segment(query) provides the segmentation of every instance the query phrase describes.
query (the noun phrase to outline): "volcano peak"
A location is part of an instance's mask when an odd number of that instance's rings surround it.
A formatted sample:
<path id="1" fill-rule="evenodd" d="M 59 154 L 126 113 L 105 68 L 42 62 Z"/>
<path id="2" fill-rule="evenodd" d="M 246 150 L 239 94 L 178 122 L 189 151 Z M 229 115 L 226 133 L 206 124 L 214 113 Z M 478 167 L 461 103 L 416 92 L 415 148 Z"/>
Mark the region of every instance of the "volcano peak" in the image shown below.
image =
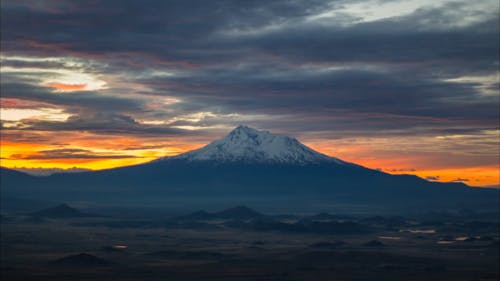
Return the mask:
<path id="1" fill-rule="evenodd" d="M 260 130 L 250 127 L 241 124 L 222 138 L 215 141 L 202 148 L 195 150 L 173 157 L 177 159 L 182 159 L 190 161 L 207 161 L 211 160 L 219 162 L 243 162 L 250 163 L 254 162 L 259 163 L 304 164 L 327 162 L 333 161 L 342 164 L 347 163 L 337 159 L 320 153 L 304 145 L 294 138 L 284 135 L 274 134 L 268 131 Z"/>

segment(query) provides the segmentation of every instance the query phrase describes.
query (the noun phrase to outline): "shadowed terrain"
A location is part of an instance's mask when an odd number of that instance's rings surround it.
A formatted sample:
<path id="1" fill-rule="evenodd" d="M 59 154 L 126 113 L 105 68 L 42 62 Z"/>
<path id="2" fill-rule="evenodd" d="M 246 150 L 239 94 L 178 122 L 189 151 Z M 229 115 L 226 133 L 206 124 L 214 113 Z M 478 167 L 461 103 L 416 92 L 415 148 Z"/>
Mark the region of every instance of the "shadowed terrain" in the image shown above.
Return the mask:
<path id="1" fill-rule="evenodd" d="M 2 280 L 219 280 L 465 280 L 498 280 L 499 226 L 497 213 L 459 212 L 423 213 L 412 216 L 366 216 L 351 214 L 265 214 L 243 206 L 212 212 L 202 211 L 186 214 L 172 213 L 154 218 L 149 214 L 134 209 L 136 216 L 132 218 L 124 212 L 119 215 L 95 217 L 50 217 L 36 223 L 26 220 L 26 213 L 10 212 L 2 216 L 1 232 Z M 88 211 L 104 213 L 105 209 Z M 67 206 L 77 212 L 86 212 Z"/>

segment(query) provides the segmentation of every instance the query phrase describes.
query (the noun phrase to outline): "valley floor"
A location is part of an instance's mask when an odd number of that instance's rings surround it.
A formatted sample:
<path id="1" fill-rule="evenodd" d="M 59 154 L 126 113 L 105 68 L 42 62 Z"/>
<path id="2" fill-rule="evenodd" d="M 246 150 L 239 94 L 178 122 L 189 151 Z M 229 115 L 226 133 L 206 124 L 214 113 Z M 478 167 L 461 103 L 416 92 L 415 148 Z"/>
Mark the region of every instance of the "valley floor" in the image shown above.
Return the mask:
<path id="1" fill-rule="evenodd" d="M 221 221 L 193 222 L 182 227 L 169 225 L 161 226 L 129 222 L 125 226 L 122 219 L 112 218 L 45 219 L 12 216 L 1 224 L 1 280 L 7 281 L 48 280 L 209 280 L 366 280 L 492 280 L 498 280 L 499 239 L 497 230 L 489 228 L 477 230 L 474 237 L 468 236 L 471 230 L 461 231 L 443 222 L 433 226 L 413 224 L 409 226 L 397 227 L 372 222 L 367 224 L 377 226 L 373 232 L 356 234 L 316 233 L 297 233 L 282 231 L 260 231 L 224 226 Z"/>

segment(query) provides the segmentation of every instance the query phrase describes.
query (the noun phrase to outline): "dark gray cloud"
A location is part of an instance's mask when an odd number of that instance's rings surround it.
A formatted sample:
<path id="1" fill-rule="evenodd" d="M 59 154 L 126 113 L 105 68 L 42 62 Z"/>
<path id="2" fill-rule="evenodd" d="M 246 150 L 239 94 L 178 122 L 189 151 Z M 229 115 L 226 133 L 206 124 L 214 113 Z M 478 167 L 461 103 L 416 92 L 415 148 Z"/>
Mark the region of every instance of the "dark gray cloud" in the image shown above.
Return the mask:
<path id="1" fill-rule="evenodd" d="M 464 178 L 455 178 L 457 179 L 453 179 L 452 182 L 466 182 L 470 181 L 470 179 Z"/>
<path id="2" fill-rule="evenodd" d="M 137 158 L 137 156 L 129 155 L 124 155 L 104 153 L 99 153 L 93 152 L 89 150 L 79 149 L 54 149 L 48 150 L 39 151 L 34 154 L 25 155 L 23 154 L 13 154 L 7 159 L 12 160 L 39 160 L 62 159 L 116 159 L 133 158 Z"/>
<path id="3" fill-rule="evenodd" d="M 146 136 L 151 135 L 174 136 L 194 134 L 191 131 L 168 127 L 145 125 L 139 123 L 128 115 L 115 114 L 97 113 L 96 114 L 86 115 L 76 115 L 70 118 L 65 122 L 43 121 L 28 121 L 23 123 L 23 126 L 30 126 L 26 128 L 17 128 L 23 130 L 64 131 L 89 131 L 94 133 L 105 134 L 130 135 L 141 135 Z"/>
<path id="4" fill-rule="evenodd" d="M 431 60 L 443 67 L 448 62 L 469 62 L 463 65 L 479 67 L 478 60 L 483 62 L 483 68 L 497 52 L 498 18 L 485 17 L 484 21 L 462 28 L 455 28 L 452 24 L 462 20 L 448 11 L 458 5 L 452 3 L 438 9 L 427 9 L 419 10 L 409 16 L 347 26 L 310 21 L 306 18 L 330 6 L 326 1 L 252 1 L 237 2 L 233 1 L 166 1 L 159 3 L 155 1 L 120 1 L 119 5 L 112 1 L 72 1 L 72 7 L 56 12 L 49 12 L 40 6 L 58 6 L 49 2 L 37 7 L 32 3 L 22 6 L 6 4 L 2 14 L 2 41 L 7 51 L 12 50 L 32 52 L 51 52 L 55 55 L 66 53 L 92 57 L 105 57 L 122 54 L 129 58 L 140 55 L 140 60 L 155 60 L 179 67 L 197 67 L 228 62 L 238 62 L 245 58 L 256 60 L 277 57 L 298 63 L 316 61 L 322 62 L 329 61 L 335 62 L 352 61 L 418 62 Z M 271 26 L 278 27 L 266 31 Z"/>
<path id="5" fill-rule="evenodd" d="M 25 47 L 40 47 L 46 51 L 65 50 L 92 55 L 98 55 L 111 52 L 127 52 L 146 53 L 151 56 L 177 60 L 197 57 L 201 59 L 208 59 L 208 56 L 200 56 L 200 52 L 209 54 L 217 51 L 217 46 L 207 40 L 210 35 L 222 28 L 254 28 L 295 17 L 299 17 L 319 9 L 325 5 L 324 1 L 274 1 L 264 6 L 262 1 L 246 1 L 242 2 L 226 1 L 125 1 L 116 2 L 104 1 L 74 1 L 70 7 L 54 12 L 58 5 L 49 2 L 39 5 L 32 3 L 21 5 L 5 1 L 2 17 L 3 42 L 8 46 L 15 45 L 21 47 L 23 41 Z"/>
<path id="6" fill-rule="evenodd" d="M 87 91 L 74 92 L 70 94 L 60 93 L 53 93 L 48 87 L 34 86 L 29 84 L 17 83 L 2 83 L 1 86 L 2 98 L 15 98 L 24 99 L 32 101 L 44 102 L 55 105 L 59 105 L 68 108 L 69 111 L 73 110 L 78 111 L 77 110 L 98 112 L 109 111 L 137 111 L 141 110 L 145 100 L 130 98 L 124 98 L 110 94 Z"/>
<path id="7" fill-rule="evenodd" d="M 67 65 L 61 62 L 53 61 L 27 61 L 12 59 L 8 59 L 8 58 L 2 60 L 2 67 L 21 68 L 31 68 L 48 69 L 52 69 L 69 68 Z"/>
<path id="8" fill-rule="evenodd" d="M 86 71 L 120 76 L 123 81 L 144 86 L 146 90 L 130 89 L 128 84 L 116 83 L 108 90 L 54 94 L 44 87 L 34 86 L 28 74 L 9 73 L 2 82 L 2 96 L 49 103 L 60 106 L 73 115 L 67 122 L 31 121 L 25 129 L 50 130 L 81 130 L 105 133 L 120 132 L 173 135 L 187 133 L 174 126 L 192 126 L 205 127 L 243 123 L 271 129 L 279 128 L 295 134 L 310 131 L 341 131 L 348 135 L 378 134 L 435 135 L 478 132 L 498 129 L 498 95 L 485 94 L 483 90 L 498 91 L 498 83 L 448 80 L 461 77 L 493 75 L 499 66 L 498 16 L 488 11 L 468 11 L 463 3 L 450 3 L 434 8 L 423 8 L 406 15 L 368 22 L 352 23 L 358 19 L 346 13 L 320 20 L 311 20 L 311 16 L 347 5 L 342 1 L 127 1 L 2 1 L 2 51 L 9 55 L 73 57 L 102 63 L 83 66 Z M 57 62 L 23 61 L 11 59 L 4 64 L 10 67 L 71 68 L 75 66 Z M 148 104 L 164 97 L 178 98 L 179 102 L 153 109 Z M 141 118 L 151 120 L 175 120 L 168 125 L 154 126 L 138 122 Z M 173 118 L 197 113 L 210 111 L 216 115 L 199 118 Z M 172 76 L 154 76 L 154 71 L 172 72 Z M 259 117 L 243 119 L 230 114 Z M 474 21 L 464 25 L 465 20 L 472 17 Z"/>

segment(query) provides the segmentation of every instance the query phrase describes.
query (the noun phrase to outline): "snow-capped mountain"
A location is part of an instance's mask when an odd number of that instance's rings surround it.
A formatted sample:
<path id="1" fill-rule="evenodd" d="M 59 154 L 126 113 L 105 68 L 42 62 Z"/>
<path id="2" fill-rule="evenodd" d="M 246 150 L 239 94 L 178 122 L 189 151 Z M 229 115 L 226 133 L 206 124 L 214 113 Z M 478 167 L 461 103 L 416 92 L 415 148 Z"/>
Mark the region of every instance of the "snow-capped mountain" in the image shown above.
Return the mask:
<path id="1" fill-rule="evenodd" d="M 350 212 L 353 205 L 363 208 L 385 208 L 397 210 L 412 208 L 454 208 L 468 206 L 473 210 L 477 207 L 492 206 L 498 208 L 498 190 L 471 188 L 461 183 L 446 183 L 430 182 L 412 175 L 392 175 L 324 155 L 309 148 L 293 138 L 240 126 L 221 139 L 215 141 L 202 148 L 173 157 L 168 157 L 144 164 L 92 172 L 54 174 L 46 177 L 33 177 L 17 171 L 0 168 L 2 198 L 21 198 L 27 200 L 39 200 L 73 202 L 90 201 L 105 204 L 112 202 L 142 206 L 157 204 L 161 206 L 180 206 L 192 208 L 221 206 L 219 204 L 239 205 L 251 202 L 272 208 L 277 207 L 293 209 L 311 206 L 345 206 Z"/>
<path id="2" fill-rule="evenodd" d="M 211 143 L 204 147 L 174 157 L 164 158 L 162 159 L 181 159 L 191 161 L 241 162 L 252 163 L 260 163 L 264 162 L 268 163 L 297 164 L 308 164 L 330 162 L 334 162 L 338 164 L 349 164 L 346 162 L 317 152 L 301 143 L 294 138 L 283 135 L 272 134 L 268 131 L 257 130 L 246 126 L 239 126 L 224 137 Z"/>

